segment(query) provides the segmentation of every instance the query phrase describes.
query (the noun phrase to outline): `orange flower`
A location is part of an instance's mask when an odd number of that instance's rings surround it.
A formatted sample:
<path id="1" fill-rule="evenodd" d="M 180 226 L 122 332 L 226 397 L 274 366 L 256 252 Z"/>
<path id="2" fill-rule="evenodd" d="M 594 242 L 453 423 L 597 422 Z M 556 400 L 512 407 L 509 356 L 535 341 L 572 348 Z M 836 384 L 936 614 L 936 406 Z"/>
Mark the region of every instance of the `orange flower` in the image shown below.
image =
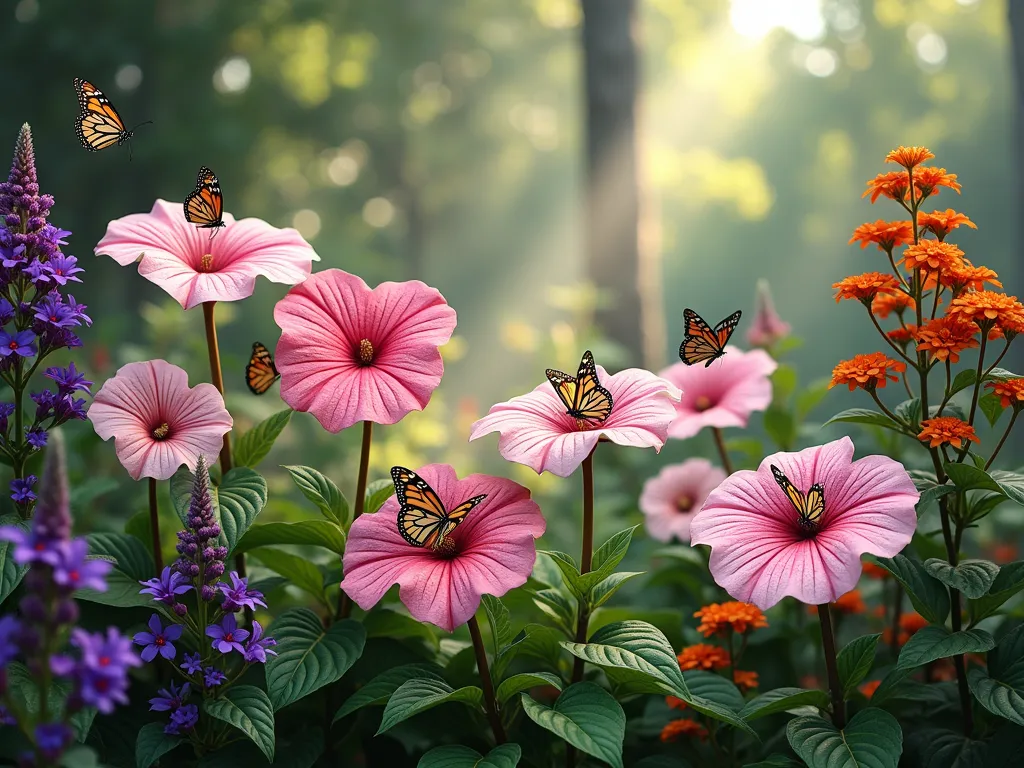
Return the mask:
<path id="1" fill-rule="evenodd" d="M 1000 397 L 1001 406 L 1008 407 L 1012 404 L 1015 410 L 1018 410 L 1024 406 L 1024 378 L 1017 378 L 1013 379 L 988 382 L 985 386 L 993 391 L 994 394 Z"/>
<path id="2" fill-rule="evenodd" d="M 910 341 L 914 338 L 917 328 L 916 324 L 909 324 L 889 331 L 886 336 L 900 347 L 905 350 Z"/>
<path id="3" fill-rule="evenodd" d="M 895 311 L 898 316 L 902 316 L 903 312 L 908 308 L 912 310 L 916 310 L 916 301 L 909 295 L 901 290 L 891 294 L 883 293 L 877 294 L 872 301 L 871 310 L 873 314 L 882 319 L 888 318 L 891 312 Z"/>
<path id="4" fill-rule="evenodd" d="M 708 644 L 696 644 L 682 649 L 677 658 L 682 671 L 698 669 L 707 671 L 729 667 L 729 655 L 724 649 Z"/>
<path id="5" fill-rule="evenodd" d="M 899 621 L 899 625 L 900 631 L 897 637 L 897 643 L 901 646 L 905 644 L 909 640 L 911 636 L 924 627 L 928 626 L 928 621 L 915 612 L 901 614 Z M 883 632 L 882 641 L 887 644 L 891 642 L 892 634 L 891 629 L 886 628 Z"/>
<path id="6" fill-rule="evenodd" d="M 923 420 L 921 424 L 922 429 L 917 438 L 923 442 L 928 442 L 931 449 L 944 444 L 948 444 L 959 450 L 965 439 L 980 444 L 980 440 L 976 435 L 973 427 L 959 418 L 948 416 L 944 416 Z"/>
<path id="7" fill-rule="evenodd" d="M 893 293 L 899 290 L 899 284 L 896 277 L 891 274 L 876 272 L 869 272 L 864 274 L 847 277 L 831 286 L 837 290 L 835 297 L 837 303 L 844 299 L 856 299 L 868 305 L 878 293 Z"/>
<path id="8" fill-rule="evenodd" d="M 966 349 L 979 346 L 979 341 L 975 338 L 978 328 L 974 323 L 963 320 L 960 316 L 952 315 L 934 319 L 918 329 L 915 335 L 918 351 L 930 352 L 936 360 L 958 363 L 960 353 Z"/>
<path id="9" fill-rule="evenodd" d="M 956 181 L 958 175 L 947 173 L 945 168 L 921 166 L 914 169 L 913 174 L 915 185 L 922 200 L 927 197 L 938 192 L 938 187 L 946 187 L 954 190 L 959 194 L 962 186 Z"/>
<path id="10" fill-rule="evenodd" d="M 910 221 L 898 221 L 890 222 L 880 219 L 872 223 L 866 223 L 856 227 L 848 244 L 859 242 L 862 250 L 871 243 L 875 243 L 879 250 L 889 252 L 896 246 L 912 243 L 914 238 L 913 228 Z"/>
<path id="11" fill-rule="evenodd" d="M 672 709 L 685 710 L 688 706 L 685 701 L 674 696 L 666 696 L 666 702 L 667 706 Z"/>
<path id="12" fill-rule="evenodd" d="M 965 215 L 957 212 L 952 209 L 947 209 L 943 211 L 936 210 L 931 213 L 918 212 L 918 225 L 923 229 L 930 231 L 942 241 L 952 230 L 957 228 L 962 224 L 974 229 L 978 227 Z"/>
<path id="13" fill-rule="evenodd" d="M 963 259 L 963 266 L 953 268 L 940 273 L 939 280 L 943 286 L 950 287 L 955 297 L 966 289 L 980 291 L 985 289 L 985 283 L 989 283 L 999 288 L 1003 287 L 996 272 L 984 266 L 976 267 L 967 259 Z"/>
<path id="14" fill-rule="evenodd" d="M 863 683 L 859 686 L 859 690 L 866 698 L 870 699 L 880 685 L 881 680 L 875 680 Z"/>
<path id="15" fill-rule="evenodd" d="M 962 294 L 952 300 L 947 314 L 961 316 L 966 320 L 972 320 L 987 331 L 997 323 L 1006 331 L 1017 332 L 1024 326 L 1024 306 L 1015 297 L 989 290 L 982 290 Z"/>
<path id="16" fill-rule="evenodd" d="M 903 255 L 904 264 L 908 272 L 921 267 L 930 271 L 955 269 L 963 266 L 963 251 L 953 244 L 931 239 L 927 239 L 907 247 Z"/>
<path id="17" fill-rule="evenodd" d="M 833 604 L 840 613 L 847 614 L 860 614 L 866 612 L 866 605 L 859 590 L 855 589 L 840 596 Z"/>
<path id="18" fill-rule="evenodd" d="M 848 384 L 850 392 L 859 387 L 869 391 L 886 386 L 887 379 L 898 382 L 899 378 L 893 373 L 903 373 L 906 369 L 905 363 L 888 358 L 884 353 L 877 352 L 855 356 L 851 360 L 842 361 L 833 368 L 832 380 L 829 386 L 831 388 L 839 384 Z"/>
<path id="19" fill-rule="evenodd" d="M 742 634 L 750 630 L 769 626 L 761 610 L 752 604 L 736 601 L 721 603 L 713 603 L 698 610 L 693 616 L 702 620 L 697 629 L 707 638 L 714 634 L 725 635 L 728 629 Z"/>
<path id="20" fill-rule="evenodd" d="M 871 614 L 875 617 L 881 619 L 885 619 L 886 615 L 886 609 L 884 605 L 877 605 L 872 609 Z"/>
<path id="21" fill-rule="evenodd" d="M 995 545 L 992 549 L 991 554 L 991 558 L 998 563 L 1008 563 L 1017 559 L 1018 555 L 1018 549 L 1014 544 L 1003 542 Z"/>
<path id="22" fill-rule="evenodd" d="M 752 671 L 734 670 L 733 676 L 734 682 L 741 690 L 746 691 L 752 690 L 757 688 L 759 684 L 758 679 L 758 672 Z"/>
<path id="23" fill-rule="evenodd" d="M 866 183 L 868 188 L 861 197 L 871 196 L 871 204 L 875 203 L 880 195 L 888 198 L 901 201 L 906 199 L 909 186 L 909 181 L 907 173 L 899 171 L 895 171 L 876 175 L 878 176 Z"/>
<path id="24" fill-rule="evenodd" d="M 934 154 L 924 147 L 914 146 L 909 147 L 899 146 L 898 148 L 888 153 L 885 159 L 885 163 L 898 163 L 909 170 L 926 161 L 935 157 Z"/>
<path id="25" fill-rule="evenodd" d="M 881 579 L 885 579 L 890 578 L 891 574 L 885 569 L 873 562 L 868 561 L 864 561 L 862 565 L 862 573 L 870 578 Z"/>
<path id="26" fill-rule="evenodd" d="M 702 725 L 694 720 L 684 719 L 680 719 L 669 722 L 662 730 L 660 736 L 660 740 L 667 743 L 676 741 L 683 736 L 695 737 L 703 741 L 707 739 L 708 735 L 707 729 Z"/>

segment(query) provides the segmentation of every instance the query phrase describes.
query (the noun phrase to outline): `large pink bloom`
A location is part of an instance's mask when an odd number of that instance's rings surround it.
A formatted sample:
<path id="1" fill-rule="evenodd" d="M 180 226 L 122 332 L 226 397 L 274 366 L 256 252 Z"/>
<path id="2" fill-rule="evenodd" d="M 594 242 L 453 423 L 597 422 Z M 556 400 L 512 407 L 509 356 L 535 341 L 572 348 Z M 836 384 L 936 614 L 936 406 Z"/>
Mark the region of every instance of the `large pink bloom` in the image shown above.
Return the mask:
<path id="1" fill-rule="evenodd" d="M 753 603 L 764 611 L 788 595 L 810 605 L 831 602 L 855 587 L 861 572 L 860 555 L 895 556 L 910 542 L 917 523 L 915 507 L 919 494 L 904 467 L 890 458 L 874 455 L 852 462 L 854 446 L 848 436 L 833 442 L 794 453 L 779 453 L 766 457 L 756 471 L 737 471 L 712 492 L 691 524 L 691 543 L 711 545 L 710 569 L 717 583 L 736 599 Z M 796 510 L 773 477 L 770 466 L 774 463 L 802 493 L 818 482 L 824 487 L 825 511 L 816 529 L 810 531 L 799 524 Z"/>
<path id="2" fill-rule="evenodd" d="M 225 227 L 210 241 L 210 230 L 200 229 L 186 221 L 181 204 L 158 199 L 149 214 L 133 214 L 111 221 L 104 236 L 94 249 L 97 255 L 107 254 L 124 267 L 140 260 L 139 273 L 165 290 L 186 309 L 208 301 L 234 301 L 246 298 L 253 293 L 256 276 L 262 275 L 273 282 L 295 285 L 310 276 L 312 262 L 320 258 L 295 229 L 278 229 L 259 219 L 249 218 L 236 221 L 230 214 L 224 213 Z"/>
<path id="3" fill-rule="evenodd" d="M 449 555 L 408 544 L 399 533 L 397 521 L 400 504 L 392 496 L 377 513 L 362 515 L 352 525 L 343 559 L 344 577 L 341 587 L 364 611 L 375 605 L 393 584 L 400 584 L 399 597 L 414 617 L 450 632 L 476 614 L 483 594 L 499 596 L 526 583 L 536 559 L 535 540 L 544 533 L 545 522 L 528 489 L 504 478 L 475 474 L 459 480 L 451 465 L 434 464 L 415 471 L 434 489 L 448 510 L 480 493 L 487 496 L 450 535 L 455 551 Z"/>
<path id="4" fill-rule="evenodd" d="M 601 366 L 597 366 L 599 380 L 613 397 L 612 411 L 604 423 L 593 423 L 581 430 L 574 418 L 570 417 L 551 384 L 546 381 L 529 393 L 492 406 L 486 416 L 472 425 L 470 441 L 495 431 L 500 433 L 498 448 L 503 458 L 531 467 L 539 474 L 546 470 L 563 477 L 571 475 L 591 452 L 602 437 L 621 445 L 640 447 L 654 447 L 659 453 L 668 436 L 668 426 L 674 417 L 673 401 L 679 400 L 680 393 L 671 383 L 643 369 L 627 369 L 610 376 Z"/>
<path id="5" fill-rule="evenodd" d="M 281 397 L 295 410 L 312 413 L 326 430 L 335 433 L 361 420 L 391 425 L 413 410 L 423 410 L 443 375 L 443 363 L 438 347 L 448 341 L 456 325 L 456 314 L 438 291 L 418 281 L 398 283 L 386 282 L 371 290 L 362 279 L 337 268 L 315 274 L 291 291 L 275 306 L 274 317 L 283 332 L 276 350 L 276 364 L 282 376 Z"/>
<path id="6" fill-rule="evenodd" d="M 639 501 L 639 508 L 644 513 L 647 532 L 656 540 L 668 543 L 674 537 L 682 542 L 688 542 L 691 522 L 711 491 L 726 479 L 726 473 L 706 459 L 692 458 L 680 464 L 666 466 L 654 477 L 645 482 Z"/>
<path id="7" fill-rule="evenodd" d="M 114 438 L 117 457 L 133 479 L 149 477 L 159 480 L 170 478 L 183 463 L 193 470 L 200 455 L 215 457 L 221 448 L 223 435 L 232 429 L 232 419 L 225 407 L 222 396 L 212 384 L 201 383 L 192 388 L 188 387 L 187 373 L 182 369 L 160 359 L 124 365 L 97 393 L 87 414 L 96 432 L 104 440 Z"/>
<path id="8" fill-rule="evenodd" d="M 777 363 L 763 350 L 742 351 L 730 345 L 724 356 L 707 367 L 702 365 L 688 366 L 679 362 L 662 371 L 660 375 L 682 390 L 682 398 L 676 406 L 676 417 L 667 431 L 670 437 L 680 439 L 694 436 L 705 427 L 745 427 L 752 412 L 766 409 L 772 398 L 772 389 L 769 377 L 777 367 Z"/>

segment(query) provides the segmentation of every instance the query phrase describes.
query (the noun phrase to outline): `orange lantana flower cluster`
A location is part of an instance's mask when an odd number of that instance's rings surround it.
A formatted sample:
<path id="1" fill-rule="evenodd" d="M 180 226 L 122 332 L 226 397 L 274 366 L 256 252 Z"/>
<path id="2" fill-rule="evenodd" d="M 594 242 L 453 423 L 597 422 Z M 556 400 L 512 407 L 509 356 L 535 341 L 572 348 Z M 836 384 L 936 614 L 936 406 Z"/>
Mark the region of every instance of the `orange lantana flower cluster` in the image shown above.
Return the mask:
<path id="1" fill-rule="evenodd" d="M 723 603 L 713 603 L 702 608 L 693 615 L 702 621 L 696 629 L 706 637 L 714 635 L 724 636 L 731 631 L 741 634 L 754 629 L 767 627 L 768 623 L 762 611 L 753 604 L 736 601 L 730 601 Z"/>
<path id="2" fill-rule="evenodd" d="M 934 211 L 930 213 L 918 212 L 918 224 L 921 229 L 928 230 L 940 240 L 944 239 L 950 232 L 960 226 L 965 225 L 973 229 L 978 228 L 967 216 L 952 209 L 947 209 L 943 211 Z M 913 242 L 913 235 L 908 242 Z"/>
<path id="3" fill-rule="evenodd" d="M 904 252 L 904 267 L 911 272 L 916 269 L 924 269 L 930 271 L 943 271 L 964 267 L 963 257 L 965 253 L 959 248 L 952 244 L 933 239 L 925 239 L 916 244 L 908 246 Z"/>
<path id="4" fill-rule="evenodd" d="M 918 439 L 929 444 L 929 448 L 936 448 L 946 443 L 959 450 L 965 441 L 980 443 L 973 426 L 958 418 L 950 416 L 943 416 L 921 421 L 921 431 L 918 435 Z"/>
<path id="5" fill-rule="evenodd" d="M 1015 297 L 989 290 L 983 290 L 964 293 L 953 300 L 948 310 L 948 315 L 957 315 L 966 320 L 973 321 L 986 330 L 997 325 L 1005 332 L 1018 333 L 1024 329 L 1024 306 Z"/>
<path id="6" fill-rule="evenodd" d="M 906 364 L 900 361 L 889 358 L 882 352 L 858 355 L 850 360 L 840 362 L 833 370 L 832 378 L 829 389 L 839 384 L 848 384 L 850 391 L 859 388 L 872 392 L 877 388 L 885 388 L 887 380 L 898 381 L 899 377 L 894 374 L 906 371 Z"/>
<path id="7" fill-rule="evenodd" d="M 722 647 L 702 643 L 684 647 L 677 657 L 680 667 L 682 671 L 693 670 L 711 671 L 728 667 L 730 662 L 728 652 Z"/>
<path id="8" fill-rule="evenodd" d="M 833 284 L 833 288 L 837 290 L 834 300 L 838 302 L 844 299 L 855 299 L 870 304 L 876 295 L 880 293 L 896 293 L 899 289 L 899 283 L 896 277 L 891 274 L 876 272 L 869 272 L 862 274 L 845 278 L 841 281 Z"/>
<path id="9" fill-rule="evenodd" d="M 994 395 L 999 397 L 1001 404 L 1004 408 L 1012 406 L 1015 411 L 1020 410 L 1024 405 L 1024 378 L 1015 378 L 1006 380 L 988 382 L 985 386 L 990 389 Z"/>
<path id="10" fill-rule="evenodd" d="M 886 154 L 885 163 L 896 163 L 910 170 L 924 162 L 936 156 L 927 148 L 918 146 L 900 146 Z"/>
<path id="11" fill-rule="evenodd" d="M 913 311 L 916 309 L 916 302 L 911 296 L 901 290 L 891 294 L 884 294 L 880 293 L 875 296 L 871 305 L 871 312 L 877 317 L 884 319 L 888 318 L 891 312 L 896 312 L 900 317 L 907 308 Z"/>
<path id="12" fill-rule="evenodd" d="M 849 244 L 859 242 L 862 250 L 872 243 L 876 244 L 879 250 L 890 252 L 897 246 L 913 243 L 913 227 L 910 221 L 896 221 L 890 222 L 880 219 L 872 223 L 866 223 L 857 227 L 854 231 Z"/>
<path id="13" fill-rule="evenodd" d="M 959 354 L 966 349 L 979 346 L 979 342 L 975 337 L 979 329 L 974 323 L 965 321 L 953 314 L 932 320 L 917 330 L 914 336 L 919 351 L 930 353 L 932 357 L 943 362 L 948 361 L 955 364 L 959 362 Z"/>
<path id="14" fill-rule="evenodd" d="M 683 736 L 695 737 L 704 742 L 708 737 L 708 733 L 707 728 L 695 720 L 685 719 L 678 719 L 671 721 L 665 725 L 660 734 L 660 740 L 667 743 L 676 741 Z"/>
<path id="15" fill-rule="evenodd" d="M 862 594 L 858 588 L 845 593 L 836 599 L 832 604 L 835 610 L 841 614 L 863 614 L 868 610 L 863 598 Z M 817 615 L 818 610 L 818 606 L 814 605 L 807 605 L 807 612 L 812 615 Z"/>

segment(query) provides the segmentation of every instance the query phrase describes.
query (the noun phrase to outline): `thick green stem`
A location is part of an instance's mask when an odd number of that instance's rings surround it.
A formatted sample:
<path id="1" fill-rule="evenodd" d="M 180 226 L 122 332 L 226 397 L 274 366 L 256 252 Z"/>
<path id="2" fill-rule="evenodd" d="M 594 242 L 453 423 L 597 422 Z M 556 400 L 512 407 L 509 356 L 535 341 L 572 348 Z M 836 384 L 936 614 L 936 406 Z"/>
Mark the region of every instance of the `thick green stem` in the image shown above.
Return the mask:
<path id="1" fill-rule="evenodd" d="M 838 672 L 837 656 L 834 633 L 830 613 L 830 605 L 826 603 L 818 606 L 818 613 L 822 638 L 822 644 L 825 660 L 832 706 L 832 718 L 834 726 L 841 730 L 845 728 L 846 722 L 845 700 Z"/>
<path id="2" fill-rule="evenodd" d="M 963 720 L 963 730 L 965 737 L 970 738 L 973 733 L 973 713 L 971 697 L 967 680 L 964 654 L 953 656 L 956 673 Z M 943 535 L 947 550 L 947 561 L 954 567 L 959 563 L 959 541 L 961 532 L 958 524 L 955 538 L 951 529 L 948 505 L 948 497 L 942 497 L 939 501 Z M 951 628 L 954 633 L 962 630 L 962 622 L 960 592 L 950 586 L 949 593 L 951 608 Z"/>
<path id="3" fill-rule="evenodd" d="M 580 568 L 581 574 L 589 573 L 592 567 L 593 549 L 593 517 L 594 497 L 593 474 L 593 450 L 582 463 L 583 490 L 583 511 L 582 546 Z M 588 638 L 589 611 L 585 599 L 579 599 L 578 614 L 575 641 L 579 643 L 586 643 Z M 584 660 L 575 656 L 573 667 L 571 682 L 576 683 L 583 681 L 584 669 Z M 576 749 L 571 745 L 567 745 L 566 756 L 566 768 L 573 768 L 576 756 Z"/>
<path id="4" fill-rule="evenodd" d="M 486 651 L 476 617 L 472 616 L 467 623 L 471 635 L 483 692 L 486 712 L 497 744 L 504 744 L 507 739 L 498 711 L 493 684 L 488 667 Z"/>
<path id="5" fill-rule="evenodd" d="M 360 458 L 357 480 L 356 496 L 354 502 L 353 520 L 357 519 L 363 512 L 365 507 L 365 497 L 372 437 L 372 421 L 362 421 L 362 434 Z M 353 607 L 351 599 L 339 588 L 337 608 L 337 615 L 342 619 L 350 617 Z"/>
<path id="6" fill-rule="evenodd" d="M 159 528 L 159 521 L 157 491 L 157 486 L 155 478 L 148 478 L 148 484 L 149 512 L 152 542 L 153 556 L 157 575 L 161 574 L 163 567 L 161 540 Z"/>

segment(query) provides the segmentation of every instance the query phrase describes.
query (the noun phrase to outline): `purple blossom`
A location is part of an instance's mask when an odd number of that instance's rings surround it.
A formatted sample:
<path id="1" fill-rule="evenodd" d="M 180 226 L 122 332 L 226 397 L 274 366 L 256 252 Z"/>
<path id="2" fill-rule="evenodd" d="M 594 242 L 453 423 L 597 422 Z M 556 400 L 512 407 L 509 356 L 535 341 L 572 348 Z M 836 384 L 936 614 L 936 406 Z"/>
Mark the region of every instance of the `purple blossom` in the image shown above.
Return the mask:
<path id="1" fill-rule="evenodd" d="M 203 669 L 203 680 L 205 688 L 209 688 L 217 686 L 221 684 L 226 680 L 226 675 L 215 667 L 211 666 Z"/>
<path id="2" fill-rule="evenodd" d="M 34 318 L 41 323 L 60 328 L 70 328 L 80 324 L 74 310 L 62 302 L 59 295 L 51 292 L 35 305 L 34 312 Z"/>
<path id="3" fill-rule="evenodd" d="M 236 612 L 246 607 L 254 611 L 257 605 L 267 607 L 261 592 L 248 589 L 248 578 L 240 577 L 235 570 L 228 574 L 232 582 L 230 586 L 223 582 L 217 583 L 217 588 L 223 593 L 224 597 L 221 608 L 226 612 Z"/>
<path id="4" fill-rule="evenodd" d="M 84 420 L 87 418 L 86 409 L 86 401 L 83 399 L 75 399 L 71 395 L 67 395 L 58 399 L 54 406 L 54 425 L 58 425 L 72 419 Z"/>
<path id="5" fill-rule="evenodd" d="M 14 268 L 26 263 L 25 248 L 25 244 L 13 245 L 13 241 L 9 244 L 4 244 L 0 245 L 0 258 L 2 258 L 2 266 L 6 268 Z"/>
<path id="6" fill-rule="evenodd" d="M 112 676 L 126 675 L 128 668 L 142 666 L 132 649 L 132 642 L 113 627 L 108 627 L 106 635 L 99 633 L 90 633 L 80 629 L 73 630 L 71 644 L 81 651 L 83 664 L 101 674 Z"/>
<path id="7" fill-rule="evenodd" d="M 61 556 L 59 549 L 60 540 L 34 528 L 28 531 L 16 526 L 5 526 L 0 528 L 0 540 L 7 540 L 15 545 L 13 556 L 14 561 L 20 565 L 37 562 L 55 566 Z"/>
<path id="8" fill-rule="evenodd" d="M 15 405 L 12 403 L 0 403 L 0 437 L 5 437 L 8 430 L 8 420 L 15 410 Z"/>
<path id="9" fill-rule="evenodd" d="M 14 659 L 18 652 L 17 641 L 21 628 L 19 621 L 13 616 L 7 615 L 0 618 L 0 668 L 6 667 L 7 664 Z"/>
<path id="10" fill-rule="evenodd" d="M 32 282 L 38 286 L 44 285 L 50 281 L 50 275 L 44 263 L 36 258 L 26 266 L 22 268 L 22 274 L 29 278 Z"/>
<path id="11" fill-rule="evenodd" d="M 26 441 L 32 446 L 37 449 L 41 449 L 47 445 L 48 433 L 40 427 L 30 427 L 26 429 Z"/>
<path id="12" fill-rule="evenodd" d="M 16 478 L 10 482 L 11 497 L 15 502 L 22 503 L 27 503 L 36 500 L 37 496 L 32 489 L 38 479 L 35 475 L 29 475 L 24 478 Z"/>
<path id="13" fill-rule="evenodd" d="M 20 331 L 13 335 L 7 333 L 6 331 L 0 330 L 0 356 L 5 357 L 15 354 L 25 357 L 35 356 L 36 352 L 35 342 L 37 337 L 32 331 L 28 330 Z"/>
<path id="14" fill-rule="evenodd" d="M 159 689 L 157 696 L 149 700 L 150 705 L 150 711 L 174 711 L 181 707 L 188 698 L 191 691 L 191 685 L 187 682 L 180 686 L 176 686 L 172 679 L 167 689 Z"/>
<path id="15" fill-rule="evenodd" d="M 44 723 L 36 726 L 34 733 L 36 745 L 48 761 L 55 761 L 70 743 L 73 735 L 69 727 L 63 723 Z"/>
<path id="16" fill-rule="evenodd" d="M 88 559 L 88 542 L 82 538 L 77 538 L 67 542 L 62 542 L 60 549 L 60 558 L 54 567 L 53 578 L 55 583 L 72 591 L 83 588 L 103 592 L 107 589 L 105 577 L 112 567 L 111 563 L 100 559 Z"/>
<path id="17" fill-rule="evenodd" d="M 195 675 L 202 671 L 202 662 L 199 652 L 191 654 L 186 654 L 180 667 L 182 669 L 189 675 Z"/>
<path id="18" fill-rule="evenodd" d="M 0 299 L 0 326 L 5 325 L 14 319 L 14 308 L 8 300 L 4 298 L 5 299 Z"/>
<path id="19" fill-rule="evenodd" d="M 52 390 L 46 389 L 39 392 L 32 393 L 30 397 L 37 405 L 35 417 L 36 421 L 42 421 L 50 417 L 58 400 L 58 396 Z"/>
<path id="20" fill-rule="evenodd" d="M 90 393 L 93 382 L 85 379 L 85 375 L 77 370 L 73 361 L 67 368 L 51 367 L 46 369 L 45 376 L 56 382 L 63 397 L 78 391 Z"/>
<path id="21" fill-rule="evenodd" d="M 184 733 L 193 729 L 198 721 L 198 706 L 191 704 L 187 704 L 180 707 L 171 714 L 170 721 L 163 731 L 170 735 L 176 735 Z"/>
<path id="22" fill-rule="evenodd" d="M 208 637 L 213 638 L 212 647 L 221 653 L 226 654 L 236 649 L 239 653 L 244 653 L 244 649 L 241 643 L 249 637 L 249 631 L 239 628 L 234 614 L 227 614 L 222 620 L 220 624 L 212 624 L 206 628 L 205 633 Z"/>
<path id="23" fill-rule="evenodd" d="M 246 646 L 243 655 L 246 662 L 253 663 L 266 663 L 266 654 L 277 655 L 276 651 L 270 650 L 271 647 L 276 645 L 276 640 L 270 637 L 263 637 L 263 629 L 259 622 L 254 620 L 252 628 L 252 636 Z"/>
<path id="24" fill-rule="evenodd" d="M 81 659 L 77 662 L 67 657 L 52 657 L 51 668 L 56 674 L 72 678 L 74 685 L 74 694 L 86 705 L 95 707 L 104 714 L 109 714 L 117 703 L 127 703 L 128 668 L 142 664 L 132 650 L 132 643 L 114 627 L 109 627 L 106 633 L 91 633 L 78 629 L 72 630 L 71 645 L 81 650 Z"/>
<path id="25" fill-rule="evenodd" d="M 76 315 L 85 325 L 90 326 L 92 325 L 92 319 L 85 312 L 87 305 L 77 303 L 72 295 L 68 293 L 67 301 L 67 305 L 73 310 Z"/>
<path id="26" fill-rule="evenodd" d="M 221 529 L 215 516 L 211 494 L 208 468 L 204 456 L 199 456 L 192 489 L 190 505 L 186 520 L 186 529 L 178 532 L 177 552 L 180 556 L 173 567 L 194 582 L 201 600 L 209 602 L 218 594 L 213 585 L 225 571 L 223 560 L 228 556 L 226 548 L 217 544 L 216 539 L 221 535 Z M 202 582 L 198 579 L 202 573 Z"/>
<path id="27" fill-rule="evenodd" d="M 77 266 L 77 258 L 73 256 L 66 256 L 62 254 L 58 254 L 45 263 L 45 268 L 51 279 L 59 285 L 64 286 L 70 281 L 78 282 L 82 282 L 79 278 L 74 275 L 85 271 Z"/>
<path id="28" fill-rule="evenodd" d="M 185 593 L 194 588 L 187 581 L 186 577 L 177 571 L 172 571 L 169 566 L 165 566 L 159 577 L 155 577 L 147 581 L 139 581 L 145 588 L 141 590 L 139 594 L 151 594 L 155 601 L 171 605 L 177 603 L 177 596 Z"/>
<path id="29" fill-rule="evenodd" d="M 174 660 L 177 651 L 172 641 L 178 640 L 182 633 L 182 626 L 170 623 L 165 629 L 158 614 L 153 614 L 148 622 L 149 632 L 139 632 L 133 638 L 133 642 L 137 645 L 144 646 L 141 655 L 142 661 L 151 662 L 158 654 L 168 660 Z"/>

